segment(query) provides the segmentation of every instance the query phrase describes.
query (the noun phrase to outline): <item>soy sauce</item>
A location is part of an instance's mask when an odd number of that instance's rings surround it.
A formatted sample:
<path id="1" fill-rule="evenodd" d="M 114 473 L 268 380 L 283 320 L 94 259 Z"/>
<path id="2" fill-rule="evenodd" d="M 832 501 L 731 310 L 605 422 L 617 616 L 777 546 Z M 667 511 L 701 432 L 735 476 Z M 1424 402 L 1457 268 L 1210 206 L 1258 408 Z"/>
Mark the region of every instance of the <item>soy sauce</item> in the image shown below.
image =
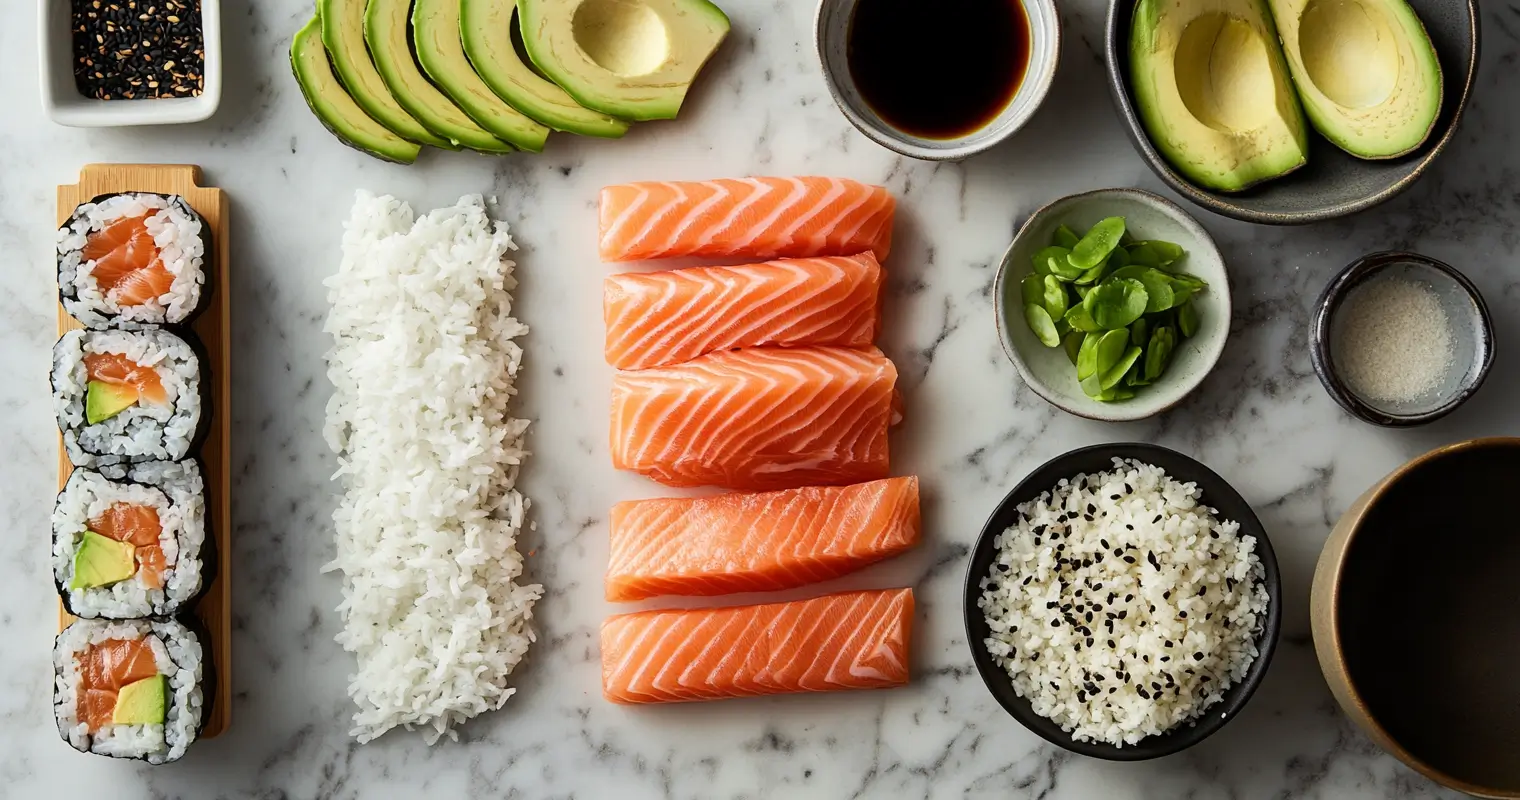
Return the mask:
<path id="1" fill-rule="evenodd" d="M 854 82 L 867 104 L 889 125 L 911 135 L 938 140 L 961 138 L 987 125 L 1009 104 L 1023 80 L 1030 56 L 1029 23 L 1020 0 L 859 0 L 854 12 L 847 44 L 847 61 Z"/>

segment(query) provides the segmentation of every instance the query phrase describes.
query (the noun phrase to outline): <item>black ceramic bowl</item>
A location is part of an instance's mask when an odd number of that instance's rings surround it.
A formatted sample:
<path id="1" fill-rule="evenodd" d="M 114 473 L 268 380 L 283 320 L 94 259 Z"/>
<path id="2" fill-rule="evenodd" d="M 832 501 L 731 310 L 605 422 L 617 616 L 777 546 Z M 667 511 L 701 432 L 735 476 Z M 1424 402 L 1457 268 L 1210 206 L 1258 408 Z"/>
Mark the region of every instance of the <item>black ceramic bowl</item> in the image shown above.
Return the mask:
<path id="1" fill-rule="evenodd" d="M 1454 268 L 1436 259 L 1410 252 L 1382 252 L 1370 254 L 1347 266 L 1329 282 L 1318 300 L 1310 331 L 1312 365 L 1324 388 L 1343 409 L 1366 422 L 1387 427 L 1406 427 L 1427 424 L 1447 415 L 1474 395 L 1485 381 L 1495 356 L 1495 335 L 1489 311 L 1475 284 Z M 1453 348 L 1453 362 L 1438 387 L 1429 397 L 1401 404 L 1380 402 L 1357 393 L 1343 375 L 1337 361 L 1338 313 L 1355 288 L 1373 281 L 1395 276 L 1425 284 L 1434 292 L 1447 316 Z"/>
<path id="2" fill-rule="evenodd" d="M 1269 224 L 1303 224 L 1341 217 L 1375 206 L 1405 190 L 1426 171 L 1453 138 L 1473 88 L 1479 56 L 1479 17 L 1476 0 L 1407 0 L 1426 26 L 1442 67 L 1443 99 L 1440 114 L 1427 141 L 1412 154 L 1396 159 L 1371 161 L 1354 158 L 1318 135 L 1311 126 L 1308 163 L 1291 174 L 1238 193 L 1226 194 L 1198 187 L 1176 172 L 1152 145 L 1137 115 L 1129 88 L 1128 45 L 1135 0 L 1111 0 L 1106 27 L 1106 59 L 1111 95 L 1131 140 L 1149 166 L 1168 186 L 1193 202 L 1216 213 L 1246 221 Z"/>
<path id="3" fill-rule="evenodd" d="M 1194 459 L 1164 447 L 1142 443 L 1118 443 L 1079 448 L 1052 459 L 1027 476 L 1000 503 L 984 527 L 972 553 L 964 588 L 964 614 L 969 644 L 975 665 L 985 685 L 1005 710 L 1028 729 L 1052 743 L 1077 754 L 1114 761 L 1141 761 L 1180 752 L 1213 734 L 1241 711 L 1267 672 L 1281 628 L 1281 589 L 1278 567 L 1269 538 L 1249 504 L 1220 476 Z M 1241 681 L 1231 686 L 1220 702 L 1210 707 L 1195 722 L 1120 748 L 1106 743 L 1077 741 L 1052 721 L 1035 713 L 1028 701 L 1016 695 L 1008 674 L 995 662 L 983 643 L 991 633 L 977 602 L 981 594 L 980 581 L 990 572 L 995 556 L 994 538 L 1014 523 L 1018 506 L 1053 488 L 1060 479 L 1109 470 L 1114 458 L 1133 459 L 1162 468 L 1174 479 L 1199 485 L 1204 503 L 1218 510 L 1220 519 L 1238 521 L 1241 535 L 1253 536 L 1264 573 L 1264 583 L 1270 601 L 1258 647 L 1259 655 Z"/>

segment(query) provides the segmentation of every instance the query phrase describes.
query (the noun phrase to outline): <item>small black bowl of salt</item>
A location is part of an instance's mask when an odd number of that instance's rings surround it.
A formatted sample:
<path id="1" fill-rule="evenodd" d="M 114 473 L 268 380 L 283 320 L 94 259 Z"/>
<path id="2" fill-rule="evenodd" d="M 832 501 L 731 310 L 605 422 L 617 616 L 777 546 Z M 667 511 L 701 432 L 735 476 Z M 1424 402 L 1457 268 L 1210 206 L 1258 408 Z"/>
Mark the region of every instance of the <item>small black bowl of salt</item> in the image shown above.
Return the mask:
<path id="1" fill-rule="evenodd" d="M 1494 357 L 1494 332 L 1488 309 L 1474 284 L 1453 267 L 1422 255 L 1405 252 L 1381 252 L 1365 256 L 1342 270 L 1321 293 L 1311 327 L 1313 367 L 1327 391 L 1342 408 L 1364 421 L 1383 426 L 1398 427 L 1426 424 L 1449 413 L 1478 391 L 1488 373 Z"/>

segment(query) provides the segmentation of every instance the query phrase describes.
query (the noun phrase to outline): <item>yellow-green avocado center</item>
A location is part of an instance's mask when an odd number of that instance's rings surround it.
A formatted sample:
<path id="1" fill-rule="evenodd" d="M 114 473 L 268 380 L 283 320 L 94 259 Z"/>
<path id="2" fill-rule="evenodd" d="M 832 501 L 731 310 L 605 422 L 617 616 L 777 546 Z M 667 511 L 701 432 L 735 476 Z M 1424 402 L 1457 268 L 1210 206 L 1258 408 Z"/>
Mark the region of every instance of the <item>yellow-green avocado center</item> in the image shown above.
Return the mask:
<path id="1" fill-rule="evenodd" d="M 124 686 L 119 692 L 112 718 L 113 724 L 163 724 L 166 719 L 166 678 L 162 675 L 156 675 Z"/>
<path id="2" fill-rule="evenodd" d="M 1281 53 L 1270 14 L 1262 0 L 1139 0 L 1135 7 L 1130 40 L 1131 84 L 1139 115 L 1154 146 L 1180 172 L 1197 185 L 1221 191 L 1239 191 L 1298 168 L 1307 161 L 1307 130 Z"/>
<path id="3" fill-rule="evenodd" d="M 81 538 L 73 560 L 73 575 L 68 588 L 75 590 L 107 586 L 127 579 L 136 573 L 135 548 L 131 543 L 118 541 L 87 530 Z"/>

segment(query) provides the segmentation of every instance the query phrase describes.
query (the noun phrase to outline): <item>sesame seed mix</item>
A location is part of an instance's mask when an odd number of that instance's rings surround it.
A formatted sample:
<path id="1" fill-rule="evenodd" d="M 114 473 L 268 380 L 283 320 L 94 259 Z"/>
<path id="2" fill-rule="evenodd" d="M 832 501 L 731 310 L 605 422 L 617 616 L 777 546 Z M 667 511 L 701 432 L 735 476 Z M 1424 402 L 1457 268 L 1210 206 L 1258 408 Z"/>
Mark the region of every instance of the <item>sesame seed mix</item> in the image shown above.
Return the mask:
<path id="1" fill-rule="evenodd" d="M 1080 741 L 1102 741 L 1122 747 L 1195 720 L 1243 677 L 1258 655 L 1257 644 L 1266 616 L 1267 599 L 1254 537 L 1240 536 L 1236 522 L 1218 520 L 1216 511 L 1203 505 L 1198 487 L 1178 482 L 1155 466 L 1115 459 L 1113 471 L 1066 481 L 1019 508 L 1018 522 L 997 537 L 995 566 L 981 582 L 979 605 L 989 624 L 988 652 L 1011 675 L 1014 691 Z M 1058 525 L 1066 527 L 1062 544 L 1036 543 L 1036 532 Z M 1127 555 L 1103 561 L 1098 556 L 1117 551 Z"/>
<path id="2" fill-rule="evenodd" d="M 102 100 L 179 98 L 199 96 L 204 90 L 204 42 L 200 0 L 71 0 L 75 83 L 82 95 Z"/>

